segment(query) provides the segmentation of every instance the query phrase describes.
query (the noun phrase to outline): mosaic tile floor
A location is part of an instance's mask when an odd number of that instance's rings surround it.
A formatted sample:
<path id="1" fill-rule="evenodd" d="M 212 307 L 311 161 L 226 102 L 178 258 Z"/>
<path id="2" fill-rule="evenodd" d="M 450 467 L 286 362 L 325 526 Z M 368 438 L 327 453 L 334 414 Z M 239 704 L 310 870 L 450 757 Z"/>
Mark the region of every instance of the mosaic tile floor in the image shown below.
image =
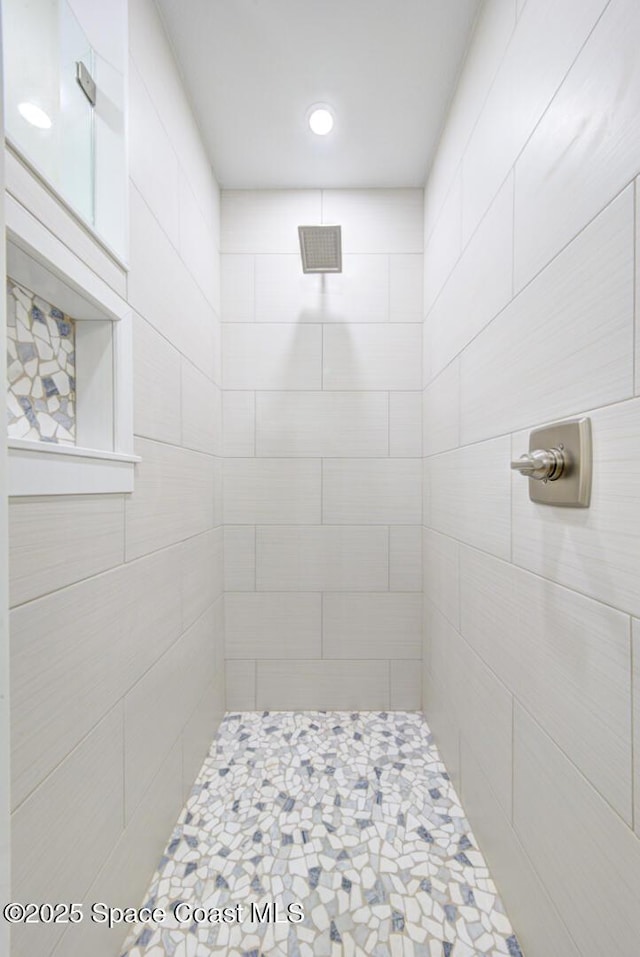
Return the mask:
<path id="1" fill-rule="evenodd" d="M 161 926 L 138 925 L 126 943 L 125 957 L 207 957 L 213 953 L 239 957 L 462 957 L 522 957 L 519 946 L 424 719 L 417 713 L 280 712 L 229 714 L 223 722 L 151 884 L 146 903 L 165 908 L 168 918 Z M 174 918 L 175 903 L 183 902 Z"/>

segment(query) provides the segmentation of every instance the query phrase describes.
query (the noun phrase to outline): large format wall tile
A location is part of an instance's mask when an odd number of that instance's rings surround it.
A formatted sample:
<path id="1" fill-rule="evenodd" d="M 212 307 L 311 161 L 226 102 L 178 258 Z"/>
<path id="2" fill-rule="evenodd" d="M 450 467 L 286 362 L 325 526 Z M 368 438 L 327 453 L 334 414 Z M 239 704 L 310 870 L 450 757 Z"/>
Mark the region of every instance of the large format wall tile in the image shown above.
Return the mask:
<path id="1" fill-rule="evenodd" d="M 388 255 L 343 255 L 341 274 L 303 274 L 299 252 L 295 255 L 255 255 L 255 322 L 294 322 L 298 323 L 317 322 L 386 322 L 390 315 L 389 260 Z"/>
<path id="2" fill-rule="evenodd" d="M 124 496 L 104 496 L 62 496 L 54 498 L 24 498 L 11 500 L 9 511 L 9 535 L 11 543 L 10 581 L 10 604 L 14 606 L 96 574 L 124 561 Z"/>
<path id="3" fill-rule="evenodd" d="M 629 618 L 620 612 L 484 554 L 465 548 L 461 549 L 461 632 L 469 643 L 622 816 L 631 823 L 631 782 L 630 655 Z"/>
<path id="4" fill-rule="evenodd" d="M 223 328 L 223 349 L 224 385 L 226 389 L 247 389 L 251 390 L 278 389 L 317 389 L 321 387 L 322 343 L 322 331 L 319 325 L 300 325 L 281 323 L 250 324 L 246 323 L 224 323 Z"/>
<path id="5" fill-rule="evenodd" d="M 169 751 L 160 769 L 150 785 L 147 792 L 84 897 L 84 910 L 86 915 L 95 902 L 108 902 L 111 906 L 123 908 L 131 906 L 130 901 L 139 901 L 141 892 L 157 864 L 159 850 L 163 847 L 184 801 L 181 785 L 182 753 L 181 744 L 177 741 Z M 56 951 L 56 957 L 77 957 L 78 953 L 90 954 L 94 957 L 112 957 L 115 951 L 121 952 L 125 934 L 121 924 L 110 929 L 106 924 L 96 924 L 86 919 L 80 923 L 69 927 Z M 151 803 L 154 810 L 153 814 L 148 813 Z"/>
<path id="6" fill-rule="evenodd" d="M 418 524 L 422 521 L 421 464 L 420 459 L 331 459 L 324 462 L 322 472 L 322 507 L 323 521 L 327 524 Z"/>
<path id="7" fill-rule="evenodd" d="M 461 176 L 458 170 L 438 216 L 437 220 L 431 231 L 425 248 L 424 271 L 424 312 L 428 313 L 459 258 L 462 251 L 462 187 Z"/>
<path id="8" fill-rule="evenodd" d="M 255 256 L 247 254 L 226 254 L 221 256 L 221 314 L 225 322 L 255 322 Z"/>
<path id="9" fill-rule="evenodd" d="M 481 9 L 474 28 L 473 37 L 466 54 L 464 67 L 459 78 L 425 188 L 425 237 L 431 236 L 445 199 L 458 172 L 460 158 L 469 139 L 491 86 L 500 66 L 506 49 L 516 24 L 516 0 L 486 0 Z"/>
<path id="10" fill-rule="evenodd" d="M 220 526 L 214 529 L 189 539 L 180 546 L 181 550 L 182 622 L 183 629 L 190 627 L 214 601 L 222 596 L 224 589 L 224 528 Z"/>
<path id="11" fill-rule="evenodd" d="M 180 443 L 183 447 L 211 454 L 220 454 L 222 450 L 222 400 L 221 389 L 190 362 L 183 357 L 181 375 L 181 417 L 182 423 Z"/>
<path id="12" fill-rule="evenodd" d="M 221 233 L 222 239 L 221 252 L 226 253 L 299 253 L 299 247 L 297 227 L 302 224 L 312 224 L 321 222 L 321 190 L 224 190 L 221 195 Z"/>
<path id="13" fill-rule="evenodd" d="M 256 394 L 256 451 L 258 456 L 280 456 L 367 457 L 387 455 L 389 450 L 388 397 L 384 392 L 355 393 L 343 392 L 318 392 L 300 393 L 274 392 Z"/>
<path id="14" fill-rule="evenodd" d="M 461 762 L 463 770 L 461 798 L 473 824 L 474 833 L 487 860 L 513 924 L 517 928 L 518 938 L 524 952 L 532 957 L 544 957 L 557 953 L 567 957 L 581 957 L 558 909 L 558 903 L 545 888 L 540 876 L 536 872 L 511 823 L 493 792 L 489 780 L 474 755 L 474 750 L 463 736 L 461 742 Z"/>
<path id="15" fill-rule="evenodd" d="M 193 708 L 208 688 L 212 693 L 214 680 L 215 644 L 222 641 L 222 634 L 216 634 L 214 605 L 188 630 L 171 647 L 128 692 L 124 700 L 125 796 L 125 810 L 127 822 L 142 798 L 151 780 L 155 775 L 174 740 L 178 738 Z M 166 706 L 170 699 L 171 707 Z"/>
<path id="16" fill-rule="evenodd" d="M 322 464 L 320 459 L 269 459 L 227 458 L 224 463 L 224 484 L 223 495 L 225 524 L 312 524 L 320 521 L 322 503 L 321 498 Z"/>
<path id="17" fill-rule="evenodd" d="M 389 454 L 394 457 L 421 457 L 423 453 L 422 442 L 422 392 L 418 390 L 407 392 L 389 392 Z"/>
<path id="18" fill-rule="evenodd" d="M 423 303 L 423 256 L 415 255 L 390 255 L 389 260 L 389 319 L 393 322 L 422 322 L 424 310 Z"/>
<path id="19" fill-rule="evenodd" d="M 396 324 L 338 324 L 325 327 L 323 339 L 323 388 L 329 390 L 405 390 L 420 389 L 422 385 L 421 361 L 422 341 L 422 329 L 417 323 Z"/>
<path id="20" fill-rule="evenodd" d="M 459 360 L 454 360 L 428 385 L 423 394 L 423 455 L 431 455 L 457 447 L 460 443 L 459 427 L 460 405 L 460 383 Z"/>
<path id="21" fill-rule="evenodd" d="M 174 148 L 150 99 L 142 79 L 134 62 L 130 60 L 129 86 L 130 171 L 131 178 L 144 197 L 165 232 L 177 246 L 179 215 L 179 171 L 178 161 Z"/>
<path id="22" fill-rule="evenodd" d="M 240 526 L 224 525 L 224 573 L 225 591 L 253 591 L 255 587 L 255 542 L 256 532 L 254 526 Z"/>
<path id="23" fill-rule="evenodd" d="M 257 589 L 263 591 L 374 591 L 388 589 L 388 531 L 386 527 L 350 526 L 259 526 L 256 530 L 256 553 Z"/>
<path id="24" fill-rule="evenodd" d="M 422 590 L 422 528 L 417 526 L 392 526 L 389 530 L 389 586 L 391 591 L 401 592 L 406 591 L 410 592 Z"/>
<path id="25" fill-rule="evenodd" d="M 459 543 L 453 539 L 426 528 L 423 531 L 423 558 L 424 594 L 457 629 L 459 626 Z"/>
<path id="26" fill-rule="evenodd" d="M 541 0 L 525 5 L 497 76 L 485 102 L 465 152 L 463 164 L 463 244 L 469 239 L 563 79 L 569 67 L 605 6 L 606 0 L 575 0 L 559 6 L 551 0 Z"/>
<path id="27" fill-rule="evenodd" d="M 252 458 L 255 454 L 255 391 L 230 391 L 224 390 L 222 396 L 222 414 L 223 420 L 222 427 L 224 456 L 235 457 L 244 456 Z"/>
<path id="28" fill-rule="evenodd" d="M 421 657 L 422 596 L 416 594 L 326 593 L 323 597 L 322 623 L 323 653 L 326 658 L 369 659 L 413 659 Z"/>
<path id="29" fill-rule="evenodd" d="M 305 710 L 320 708 L 328 710 L 383 710 L 389 707 L 389 665 L 387 661 L 329 660 L 274 660 L 257 661 L 256 707 L 260 709 Z"/>
<path id="30" fill-rule="evenodd" d="M 136 448 L 142 459 L 136 468 L 136 485 L 134 494 L 127 500 L 125 508 L 126 553 L 128 560 L 202 532 L 214 525 L 214 507 L 212 490 L 215 464 L 212 456 L 141 439 L 137 439 Z"/>
<path id="31" fill-rule="evenodd" d="M 628 828 L 524 709 L 516 705 L 514 737 L 514 825 L 527 853 L 547 887 L 569 929 L 582 957 L 599 957 L 604 953 L 634 954 L 637 949 L 640 902 L 640 843 L 631 836 Z"/>
<path id="32" fill-rule="evenodd" d="M 640 125 L 637 107 L 640 90 L 640 71 L 634 39 L 640 30 L 640 7 L 632 0 L 612 0 L 569 72 L 518 161 L 516 168 L 515 288 L 520 288 L 597 214 L 638 172 L 638 152 L 640 148 Z"/>
<path id="33" fill-rule="evenodd" d="M 509 435 L 429 458 L 429 503 L 427 524 L 436 530 L 504 558 L 508 558 L 510 554 L 511 477 L 509 468 L 511 445 Z"/>
<path id="34" fill-rule="evenodd" d="M 177 350 L 143 318 L 134 314 L 133 333 L 134 365 L 134 430 L 136 435 L 180 445 L 181 437 L 181 359 Z"/>
<path id="35" fill-rule="evenodd" d="M 320 658 L 322 649 L 322 622 L 321 595 L 317 593 L 236 593 L 228 592 L 225 597 L 226 659 L 294 658 Z"/>
<path id="36" fill-rule="evenodd" d="M 422 702 L 421 657 L 414 660 L 390 660 L 390 702 L 389 706 L 391 710 L 420 710 Z"/>
<path id="37" fill-rule="evenodd" d="M 464 251 L 456 267 L 425 320 L 425 382 L 429 382 L 493 319 L 509 300 L 512 290 L 513 181 L 510 176 L 496 197 L 474 236 Z"/>
<path id="38" fill-rule="evenodd" d="M 67 757 L 14 814 L 12 820 L 12 891 L 16 900 L 37 902 L 81 901 L 94 876 L 120 837 L 123 826 L 123 785 L 122 710 L 119 706 L 108 714 L 83 742 Z M 12 931 L 12 953 L 18 957 L 29 957 L 35 953 L 49 953 L 64 930 L 64 924 L 43 923 L 35 926 L 22 926 Z M 96 826 L 96 808 L 100 808 L 100 826 Z"/>
<path id="39" fill-rule="evenodd" d="M 467 443 L 545 420 L 567 416 L 587 408 L 623 399 L 633 394 L 633 336 L 634 276 L 633 247 L 634 207 L 633 188 L 629 188 L 614 202 L 522 292 L 465 351 L 461 358 L 461 441 Z"/>
<path id="40" fill-rule="evenodd" d="M 394 253 L 405 254 L 422 252 L 423 236 L 422 217 L 423 193 L 421 189 L 350 189 L 330 190 L 322 192 L 322 214 L 324 222 L 341 224 L 343 252 L 347 254 L 356 253 Z M 319 222 L 318 219 L 305 222 Z"/>

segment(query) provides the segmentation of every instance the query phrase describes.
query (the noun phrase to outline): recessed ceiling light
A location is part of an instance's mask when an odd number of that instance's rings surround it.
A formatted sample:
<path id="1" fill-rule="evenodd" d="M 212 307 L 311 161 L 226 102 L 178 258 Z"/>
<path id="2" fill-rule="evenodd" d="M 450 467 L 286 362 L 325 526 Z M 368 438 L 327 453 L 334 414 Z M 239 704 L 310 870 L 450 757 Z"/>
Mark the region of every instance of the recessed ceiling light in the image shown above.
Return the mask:
<path id="1" fill-rule="evenodd" d="M 23 118 L 32 125 L 40 129 L 50 129 L 52 126 L 52 121 L 45 111 L 36 105 L 30 102 L 23 102 L 18 105 L 18 110 Z"/>
<path id="2" fill-rule="evenodd" d="M 334 125 L 334 119 L 333 114 L 328 106 L 321 104 L 317 104 L 311 107 L 308 116 L 309 125 L 311 129 L 316 135 L 323 136 L 329 133 L 332 129 Z"/>

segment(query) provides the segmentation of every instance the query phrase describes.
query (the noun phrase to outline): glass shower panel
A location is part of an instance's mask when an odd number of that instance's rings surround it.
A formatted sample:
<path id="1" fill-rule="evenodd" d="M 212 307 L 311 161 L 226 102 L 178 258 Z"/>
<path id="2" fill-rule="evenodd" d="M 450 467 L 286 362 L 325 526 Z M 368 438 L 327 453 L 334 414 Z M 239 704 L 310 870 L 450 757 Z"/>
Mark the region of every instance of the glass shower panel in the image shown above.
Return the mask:
<path id="1" fill-rule="evenodd" d="M 94 141 L 94 110 L 76 80 L 76 64 L 81 61 L 91 74 L 94 69 L 94 53 L 75 15 L 65 0 L 7 0 L 3 3 L 4 31 L 6 131 L 9 140 L 37 171 L 86 222 L 95 226 Z"/>

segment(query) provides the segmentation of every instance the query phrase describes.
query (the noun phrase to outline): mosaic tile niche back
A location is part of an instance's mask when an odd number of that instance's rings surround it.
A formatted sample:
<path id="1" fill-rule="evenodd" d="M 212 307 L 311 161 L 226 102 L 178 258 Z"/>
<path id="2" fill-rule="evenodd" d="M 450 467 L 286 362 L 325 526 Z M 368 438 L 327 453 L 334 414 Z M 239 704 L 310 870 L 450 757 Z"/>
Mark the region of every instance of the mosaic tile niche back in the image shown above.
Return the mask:
<path id="1" fill-rule="evenodd" d="M 9 278 L 7 282 L 7 397 L 8 437 L 58 444 L 76 445 L 75 322 L 61 311 Z"/>

